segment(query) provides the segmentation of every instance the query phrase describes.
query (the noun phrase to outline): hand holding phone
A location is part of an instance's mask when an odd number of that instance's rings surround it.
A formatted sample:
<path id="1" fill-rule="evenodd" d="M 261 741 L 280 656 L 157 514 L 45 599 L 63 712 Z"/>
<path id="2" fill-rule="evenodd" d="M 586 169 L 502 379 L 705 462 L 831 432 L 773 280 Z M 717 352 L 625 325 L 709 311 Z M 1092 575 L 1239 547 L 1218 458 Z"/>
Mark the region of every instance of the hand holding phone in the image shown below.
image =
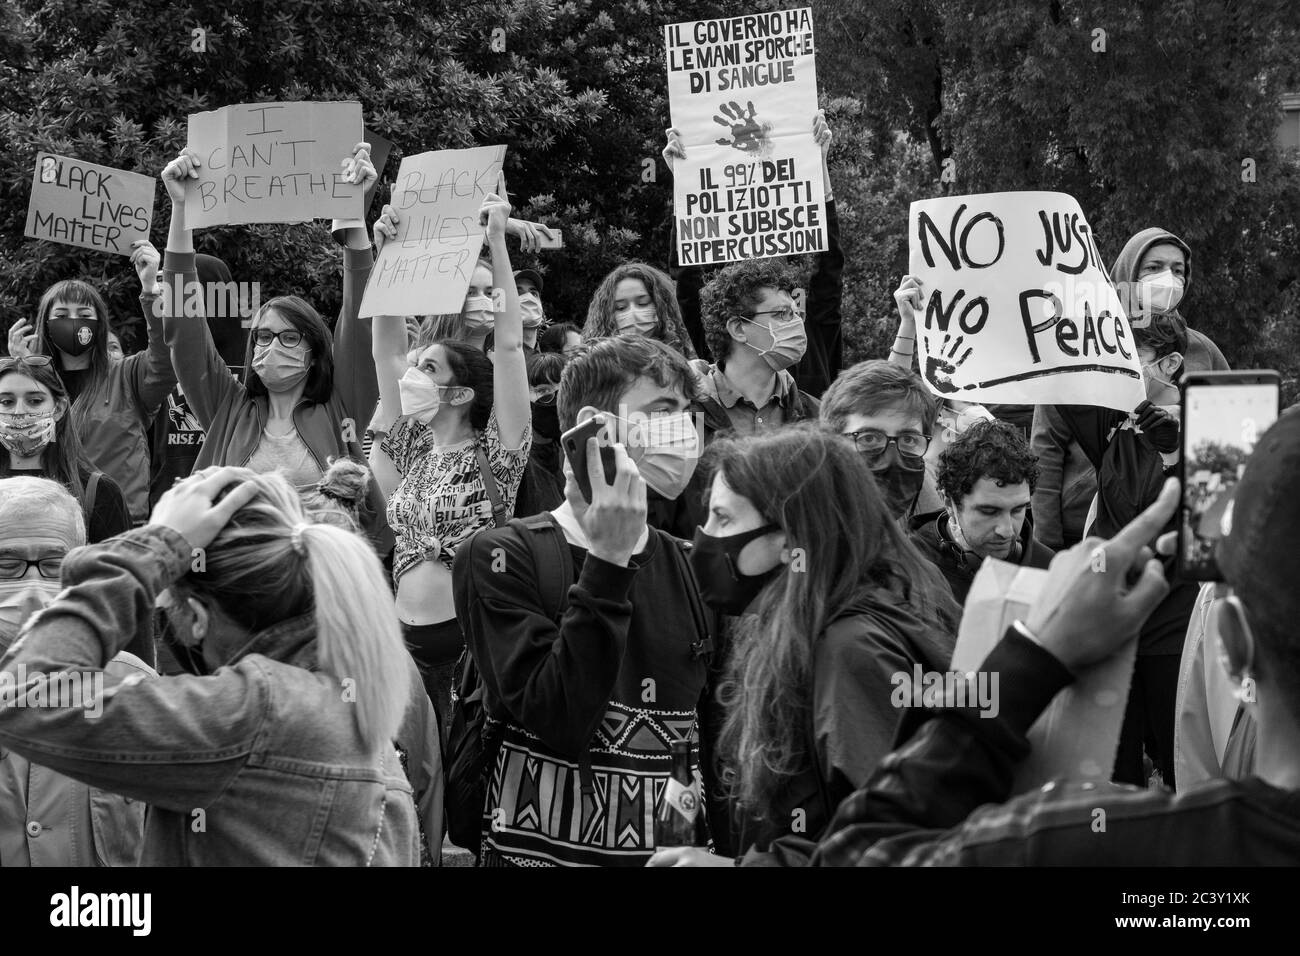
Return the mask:
<path id="1" fill-rule="evenodd" d="M 589 554 L 614 564 L 627 566 L 646 527 L 646 486 L 631 458 L 621 444 L 609 444 L 603 422 L 594 418 L 562 435 L 562 443 L 579 488 L 589 504 L 577 516 L 587 536 Z M 580 446 L 577 439 L 582 432 L 587 432 Z"/>
<path id="2" fill-rule="evenodd" d="M 561 435 L 561 447 L 570 465 L 583 498 L 589 505 L 592 501 L 592 490 L 587 461 L 589 453 L 589 441 L 595 438 L 604 475 L 607 484 L 612 484 L 616 473 L 616 460 L 613 448 L 613 442 L 606 431 L 604 416 L 598 414 Z"/>

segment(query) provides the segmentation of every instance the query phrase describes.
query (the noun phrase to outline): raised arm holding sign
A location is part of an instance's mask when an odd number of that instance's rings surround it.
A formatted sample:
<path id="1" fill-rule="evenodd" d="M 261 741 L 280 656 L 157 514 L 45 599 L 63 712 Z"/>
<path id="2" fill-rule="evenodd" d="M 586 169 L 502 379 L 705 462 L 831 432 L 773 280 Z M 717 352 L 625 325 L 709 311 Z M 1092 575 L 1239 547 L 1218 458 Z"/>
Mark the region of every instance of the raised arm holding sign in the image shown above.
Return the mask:
<path id="1" fill-rule="evenodd" d="M 920 281 L 921 302 L 916 321 L 921 373 L 934 393 L 973 402 L 1096 405 L 1129 412 L 1144 399 L 1140 365 L 1127 317 L 1105 273 L 1089 227 L 1077 201 L 1065 194 L 1044 192 L 1013 192 L 942 198 L 913 202 L 909 219 L 910 273 Z"/>

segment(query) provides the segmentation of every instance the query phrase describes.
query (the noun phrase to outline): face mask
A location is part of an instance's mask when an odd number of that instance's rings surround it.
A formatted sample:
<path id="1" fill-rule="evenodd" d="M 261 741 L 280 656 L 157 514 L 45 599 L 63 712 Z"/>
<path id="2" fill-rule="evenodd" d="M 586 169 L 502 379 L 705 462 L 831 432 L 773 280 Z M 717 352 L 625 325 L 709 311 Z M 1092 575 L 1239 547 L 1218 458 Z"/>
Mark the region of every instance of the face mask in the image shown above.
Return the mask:
<path id="1" fill-rule="evenodd" d="M 657 327 L 657 313 L 656 308 L 652 305 L 644 307 L 635 307 L 624 312 L 616 314 L 615 319 L 620 333 L 632 331 L 645 335 L 651 335 Z"/>
<path id="2" fill-rule="evenodd" d="M 781 530 L 776 524 L 768 524 L 751 531 L 724 537 L 709 535 L 701 528 L 697 529 L 690 555 L 690 561 L 698 583 L 702 601 L 722 614 L 739 615 L 751 604 L 765 585 L 779 574 L 782 568 L 781 563 L 761 575 L 746 575 L 737 570 L 737 562 L 740 551 L 750 542 L 766 534 Z"/>
<path id="3" fill-rule="evenodd" d="M 48 320 L 47 324 L 49 341 L 58 349 L 71 356 L 80 356 L 90 350 L 93 346 L 98 325 L 98 320 L 67 317 Z"/>
<path id="4" fill-rule="evenodd" d="M 52 414 L 0 413 L 0 444 L 12 455 L 24 458 L 31 457 L 39 453 L 55 439 L 56 423 Z"/>
<path id="5" fill-rule="evenodd" d="M 700 453 L 700 440 L 690 412 L 683 411 L 672 415 L 656 415 L 633 422 L 610 415 L 627 426 L 623 442 L 629 455 L 649 488 L 668 500 L 677 498 L 688 484 L 697 466 Z"/>
<path id="6" fill-rule="evenodd" d="M 466 299 L 462 312 L 462 316 L 467 328 L 473 332 L 491 330 L 494 324 L 494 311 L 493 300 L 486 296 L 471 296 Z"/>
<path id="7" fill-rule="evenodd" d="M 454 386 L 441 386 L 432 381 L 428 375 L 416 368 L 410 368 L 398 382 L 402 414 L 409 417 L 422 424 L 426 424 L 434 418 L 442 404 L 440 392 L 445 388 L 458 388 Z"/>
<path id="8" fill-rule="evenodd" d="M 35 581 L 29 578 L 10 581 L 0 581 L 0 650 L 8 647 L 16 638 L 21 629 L 31 616 L 50 604 L 60 589 L 60 582 L 43 579 Z"/>
<path id="9" fill-rule="evenodd" d="M 791 321 L 768 329 L 773 338 L 772 345 L 767 350 L 757 349 L 748 342 L 744 343 L 756 351 L 774 371 L 780 371 L 790 367 L 800 360 L 806 352 L 807 342 L 806 332 L 802 321 Z M 743 319 L 748 323 L 758 325 L 759 323 L 751 319 Z"/>
<path id="10" fill-rule="evenodd" d="M 277 339 L 271 345 L 255 347 L 252 367 L 268 390 L 274 392 L 289 392 L 305 379 L 310 370 L 307 358 L 307 350 L 301 347 L 290 349 L 283 347 Z"/>
<path id="11" fill-rule="evenodd" d="M 1140 282 L 1142 304 L 1148 312 L 1163 314 L 1174 310 L 1182 298 L 1185 284 L 1182 278 L 1174 275 L 1170 270 L 1165 270 L 1155 275 L 1144 278 Z"/>
<path id="12" fill-rule="evenodd" d="M 901 455 L 891 445 L 876 463 L 868 462 L 892 517 L 897 519 L 904 517 L 917 498 L 925 479 L 925 458 L 909 458 Z"/>
<path id="13" fill-rule="evenodd" d="M 535 401 L 531 403 L 533 427 L 537 434 L 553 441 L 558 439 L 560 435 L 560 428 L 558 420 L 558 405 L 552 401 L 544 404 Z"/>
<path id="14" fill-rule="evenodd" d="M 523 293 L 519 298 L 523 327 L 527 329 L 538 328 L 543 324 L 544 314 L 542 302 L 535 292 Z"/>
<path id="15" fill-rule="evenodd" d="M 1149 363 L 1142 363 L 1143 372 L 1148 378 L 1168 387 L 1176 387 L 1172 381 L 1163 377 L 1159 374 L 1159 359 L 1157 362 Z"/>

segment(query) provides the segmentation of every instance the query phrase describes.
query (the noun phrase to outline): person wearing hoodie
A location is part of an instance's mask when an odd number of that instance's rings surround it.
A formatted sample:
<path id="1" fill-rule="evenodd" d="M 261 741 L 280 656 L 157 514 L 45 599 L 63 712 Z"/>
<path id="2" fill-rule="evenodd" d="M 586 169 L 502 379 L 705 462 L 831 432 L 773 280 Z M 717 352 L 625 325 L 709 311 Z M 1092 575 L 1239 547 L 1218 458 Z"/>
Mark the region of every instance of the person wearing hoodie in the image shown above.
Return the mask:
<path id="1" fill-rule="evenodd" d="M 732 846 L 740 861 L 699 848 L 664 849 L 651 857 L 650 866 L 774 865 L 767 851 L 774 840 L 798 833 L 813 841 L 825 830 L 841 801 L 866 782 L 891 748 L 902 712 L 897 702 L 900 676 L 947 671 L 955 641 L 951 620 L 956 611 L 939 576 L 907 540 L 854 446 L 810 422 L 742 438 L 720 438 L 706 452 L 711 472 L 708 523 L 696 533 L 691 559 L 704 601 L 721 614 L 739 615 L 717 700 L 724 712 L 719 748 L 738 835 Z"/>
<path id="2" fill-rule="evenodd" d="M 971 585 L 985 558 L 991 557 L 1025 567 L 1048 568 L 1054 552 L 1035 540 L 1029 507 L 1038 472 L 1036 460 L 1018 429 L 1008 422 L 984 420 L 972 424 L 940 455 L 937 485 L 945 505 L 944 510 L 913 519 L 911 539 L 944 576 L 957 602 L 964 605 Z"/>
<path id="3" fill-rule="evenodd" d="M 152 457 L 149 496 L 150 507 L 179 479 L 188 476 L 194 469 L 205 439 L 205 430 L 177 382 L 150 426 Z M 248 336 L 243 320 L 251 316 L 251 311 L 244 315 L 248 300 L 240 300 L 227 263 L 215 256 L 197 253 L 195 262 L 198 278 L 204 290 L 205 317 L 216 350 L 234 378 L 239 379 L 243 372 Z"/>
<path id="4" fill-rule="evenodd" d="M 143 848 L 147 804 L 78 782 L 0 745 L 0 866 L 138 866 Z M 0 479 L 0 594 L 0 656 L 7 652 L 33 614 L 50 604 L 61 591 L 60 570 L 68 553 L 86 544 L 86 528 L 80 504 L 62 485 L 48 479 L 26 476 Z M 130 678 L 136 681 L 157 675 L 145 661 L 124 649 L 104 666 L 104 686 L 110 687 Z M 94 718 L 98 701 L 83 682 L 81 699 L 64 703 L 82 708 L 86 718 Z M 12 669 L 0 682 L 0 702 L 4 702 L 22 677 Z M 51 684 L 76 691 L 77 683 Z"/>
<path id="5" fill-rule="evenodd" d="M 1041 405 L 1035 408 L 1031 430 L 1031 444 L 1038 457 L 1042 476 L 1034 496 L 1033 511 L 1041 541 L 1058 550 L 1077 542 L 1083 537 L 1089 505 L 1096 490 L 1095 476 L 1090 463 L 1078 444 L 1070 441 L 1069 430 L 1055 406 Z M 1192 275 L 1191 249 L 1177 236 L 1158 227 L 1143 229 L 1128 240 L 1111 268 L 1111 278 L 1135 330 L 1148 326 L 1156 315 L 1172 315 L 1187 323 L 1179 309 L 1190 286 Z M 1206 335 L 1188 326 L 1183 368 L 1189 371 L 1228 370 L 1230 366 L 1217 346 Z"/>
<path id="6" fill-rule="evenodd" d="M 15 358 L 28 354 L 50 356 L 71 400 L 70 413 L 87 458 L 118 485 L 125 497 L 133 522 L 142 523 L 149 514 L 150 448 L 146 429 L 176 382 L 158 303 L 158 252 L 146 239 L 132 243 L 131 261 L 141 282 L 140 302 L 148 333 L 148 345 L 144 351 L 114 361 L 109 352 L 110 318 L 106 301 L 92 285 L 77 279 L 59 281 L 45 291 L 38 306 L 34 334 L 24 320 L 10 330 L 9 352 Z"/>

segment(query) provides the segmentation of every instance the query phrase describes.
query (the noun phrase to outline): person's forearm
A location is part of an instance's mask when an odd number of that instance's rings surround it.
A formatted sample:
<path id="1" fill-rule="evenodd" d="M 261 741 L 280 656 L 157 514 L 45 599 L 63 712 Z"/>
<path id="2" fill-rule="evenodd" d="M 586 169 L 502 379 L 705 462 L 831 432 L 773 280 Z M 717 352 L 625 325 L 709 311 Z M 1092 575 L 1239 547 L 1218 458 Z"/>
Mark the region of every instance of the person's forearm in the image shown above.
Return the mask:
<path id="1" fill-rule="evenodd" d="M 173 202 L 168 236 L 167 251 L 182 253 L 194 253 L 194 249 L 191 230 L 186 227 L 184 201 L 179 202 Z"/>
<path id="2" fill-rule="evenodd" d="M 890 350 L 889 363 L 908 369 L 912 368 L 915 349 L 916 333 L 916 324 L 914 318 L 902 318 L 900 322 L 895 338 Z"/>
<path id="3" fill-rule="evenodd" d="M 522 319 L 517 290 L 505 237 L 502 235 L 488 238 L 493 268 L 493 286 L 503 291 L 502 312 L 494 320 L 494 347 L 497 351 L 522 347 L 523 338 Z"/>

